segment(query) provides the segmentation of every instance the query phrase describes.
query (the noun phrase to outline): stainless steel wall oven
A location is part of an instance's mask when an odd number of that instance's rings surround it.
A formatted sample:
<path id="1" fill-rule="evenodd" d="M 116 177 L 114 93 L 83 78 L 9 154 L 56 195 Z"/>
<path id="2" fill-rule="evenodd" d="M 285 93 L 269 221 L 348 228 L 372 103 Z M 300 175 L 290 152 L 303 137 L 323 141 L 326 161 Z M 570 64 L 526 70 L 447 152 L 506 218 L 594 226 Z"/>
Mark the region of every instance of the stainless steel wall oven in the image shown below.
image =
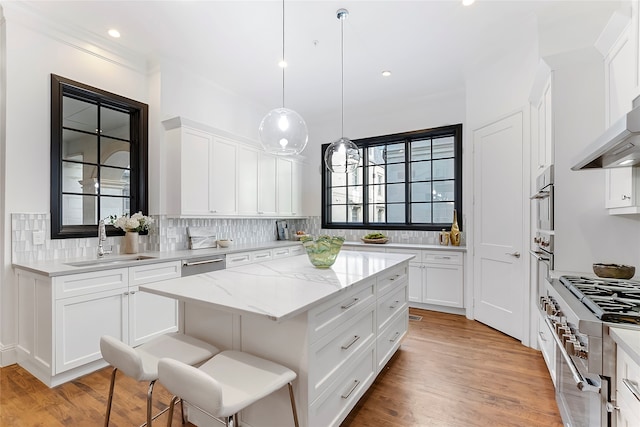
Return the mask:
<path id="1" fill-rule="evenodd" d="M 554 230 L 554 171 L 553 164 L 545 169 L 538 177 L 536 181 L 536 193 L 530 198 L 536 202 L 536 225 L 538 230 L 550 232 Z"/>

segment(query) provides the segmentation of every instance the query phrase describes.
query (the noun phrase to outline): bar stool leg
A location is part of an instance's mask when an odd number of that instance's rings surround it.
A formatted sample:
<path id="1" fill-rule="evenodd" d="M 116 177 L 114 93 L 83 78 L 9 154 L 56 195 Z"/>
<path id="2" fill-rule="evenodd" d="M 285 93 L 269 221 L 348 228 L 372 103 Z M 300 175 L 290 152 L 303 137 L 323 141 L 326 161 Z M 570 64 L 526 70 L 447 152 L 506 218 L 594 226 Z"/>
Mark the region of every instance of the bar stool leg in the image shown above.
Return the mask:
<path id="1" fill-rule="evenodd" d="M 299 427 L 299 425 L 296 406 L 295 401 L 292 384 L 293 383 L 289 382 L 288 385 L 289 392 L 292 409 L 295 427 Z"/>
<path id="2" fill-rule="evenodd" d="M 154 380 L 150 382 L 148 390 L 147 399 L 147 419 L 146 426 L 148 427 L 152 427 L 152 394 L 154 385 L 156 381 L 157 380 Z"/>
<path id="3" fill-rule="evenodd" d="M 168 412 L 168 416 L 167 427 L 171 427 L 172 425 L 173 414 L 176 398 L 177 400 L 177 396 L 172 396 Z"/>
<path id="4" fill-rule="evenodd" d="M 108 427 L 110 418 L 110 414 L 112 405 L 113 395 L 114 389 L 117 370 L 117 368 L 113 368 L 112 375 L 111 373 L 111 378 L 109 392 L 107 406 L 105 417 L 105 420 L 104 427 Z"/>

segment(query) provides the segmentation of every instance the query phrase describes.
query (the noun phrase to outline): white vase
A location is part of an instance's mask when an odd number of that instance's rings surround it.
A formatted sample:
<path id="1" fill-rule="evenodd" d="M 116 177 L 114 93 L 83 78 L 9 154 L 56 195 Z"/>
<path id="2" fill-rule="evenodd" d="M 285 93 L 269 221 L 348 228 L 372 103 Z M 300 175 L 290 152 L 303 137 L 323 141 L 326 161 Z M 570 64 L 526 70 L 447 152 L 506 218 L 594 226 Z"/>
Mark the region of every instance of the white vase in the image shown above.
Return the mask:
<path id="1" fill-rule="evenodd" d="M 138 242 L 139 232 L 126 231 L 124 238 L 124 253 L 131 254 L 138 253 Z"/>

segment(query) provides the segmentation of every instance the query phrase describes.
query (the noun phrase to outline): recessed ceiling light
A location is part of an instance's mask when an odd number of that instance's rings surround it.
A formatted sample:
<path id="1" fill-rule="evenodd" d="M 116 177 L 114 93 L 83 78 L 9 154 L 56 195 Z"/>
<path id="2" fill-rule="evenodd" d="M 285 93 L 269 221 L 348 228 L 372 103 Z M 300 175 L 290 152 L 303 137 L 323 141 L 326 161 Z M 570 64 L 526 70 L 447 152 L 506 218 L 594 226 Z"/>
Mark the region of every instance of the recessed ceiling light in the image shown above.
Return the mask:
<path id="1" fill-rule="evenodd" d="M 473 4 L 476 1 L 474 0 L 462 0 L 462 4 L 465 6 L 469 6 Z"/>
<path id="2" fill-rule="evenodd" d="M 382 76 L 387 77 L 391 76 L 391 71 L 386 70 L 382 72 Z"/>
<path id="3" fill-rule="evenodd" d="M 280 62 L 279 60 L 278 66 L 282 68 L 286 68 L 287 66 L 287 62 L 285 60 L 281 60 Z"/>
<path id="4" fill-rule="evenodd" d="M 121 36 L 119 31 L 115 29 L 109 29 L 108 32 L 109 35 L 114 38 L 119 38 Z"/>

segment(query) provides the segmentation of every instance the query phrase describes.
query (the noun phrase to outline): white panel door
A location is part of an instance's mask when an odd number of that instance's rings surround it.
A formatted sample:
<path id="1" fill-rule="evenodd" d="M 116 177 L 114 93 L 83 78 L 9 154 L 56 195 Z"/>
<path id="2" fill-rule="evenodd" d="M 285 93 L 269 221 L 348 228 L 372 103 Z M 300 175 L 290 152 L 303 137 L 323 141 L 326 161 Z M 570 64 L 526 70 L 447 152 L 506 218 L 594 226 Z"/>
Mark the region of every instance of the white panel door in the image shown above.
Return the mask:
<path id="1" fill-rule="evenodd" d="M 479 321 L 518 339 L 523 340 L 526 290 L 524 271 L 524 257 L 519 256 L 523 249 L 523 199 L 525 190 L 523 186 L 523 122 L 522 111 L 474 131 L 474 251 L 474 317 Z"/>

